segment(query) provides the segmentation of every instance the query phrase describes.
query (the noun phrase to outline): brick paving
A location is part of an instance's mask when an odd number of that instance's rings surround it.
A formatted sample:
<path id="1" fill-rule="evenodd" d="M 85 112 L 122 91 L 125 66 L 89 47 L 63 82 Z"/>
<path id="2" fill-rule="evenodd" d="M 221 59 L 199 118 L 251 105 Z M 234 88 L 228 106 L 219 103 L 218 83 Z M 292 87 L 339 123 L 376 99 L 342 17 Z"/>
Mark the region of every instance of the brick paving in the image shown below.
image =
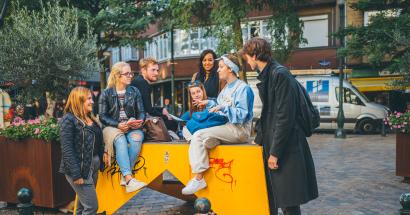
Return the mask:
<path id="1" fill-rule="evenodd" d="M 357 135 L 351 134 L 344 140 L 334 138 L 332 134 L 315 134 L 309 141 L 315 162 L 319 187 L 319 198 L 302 206 L 302 214 L 322 215 L 397 215 L 400 208 L 399 197 L 403 192 L 410 192 L 410 184 L 401 183 L 402 177 L 395 176 L 395 135 L 391 134 L 384 138 L 379 135 Z M 116 212 L 119 214 L 150 215 L 181 214 L 193 214 L 193 204 L 160 193 L 146 188 Z M 0 210 L 0 214 L 18 214 L 14 207 Z M 54 211 L 38 209 L 38 214 L 58 214 Z"/>

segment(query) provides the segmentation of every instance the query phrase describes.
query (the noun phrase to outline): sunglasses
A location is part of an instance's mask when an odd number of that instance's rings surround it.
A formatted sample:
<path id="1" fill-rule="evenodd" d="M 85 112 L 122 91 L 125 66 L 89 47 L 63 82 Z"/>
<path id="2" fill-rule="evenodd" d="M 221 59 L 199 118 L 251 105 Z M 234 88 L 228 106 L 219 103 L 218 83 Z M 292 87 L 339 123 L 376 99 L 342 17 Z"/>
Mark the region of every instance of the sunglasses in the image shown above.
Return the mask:
<path id="1" fill-rule="evenodd" d="M 186 87 L 199 87 L 201 84 L 201 82 L 197 80 L 195 81 L 186 83 Z"/>
<path id="2" fill-rule="evenodd" d="M 120 73 L 120 77 L 121 76 L 133 77 L 134 75 L 134 73 L 130 72 L 126 72 L 128 73 Z"/>

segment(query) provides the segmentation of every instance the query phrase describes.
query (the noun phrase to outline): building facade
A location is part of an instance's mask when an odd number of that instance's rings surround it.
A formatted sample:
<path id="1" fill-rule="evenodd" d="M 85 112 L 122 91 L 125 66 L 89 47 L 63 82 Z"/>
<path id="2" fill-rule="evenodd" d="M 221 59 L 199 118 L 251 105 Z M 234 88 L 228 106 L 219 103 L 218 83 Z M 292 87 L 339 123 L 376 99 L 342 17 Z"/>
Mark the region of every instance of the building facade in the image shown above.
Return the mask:
<path id="1" fill-rule="evenodd" d="M 340 28 L 346 25 L 365 25 L 372 13 L 356 11 L 348 6 L 356 0 L 312 0 L 298 7 L 298 14 L 304 24 L 303 35 L 308 44 L 302 44 L 298 49 L 294 50 L 288 61 L 284 63 L 294 74 L 301 75 L 328 74 L 337 73 L 340 66 L 340 61 L 337 57 L 337 48 L 341 45 L 340 41 L 330 35 L 337 32 Z M 198 27 L 187 30 L 176 29 L 173 31 L 174 37 L 174 68 L 176 104 L 180 112 L 185 108 L 186 92 L 184 92 L 185 83 L 190 81 L 193 74 L 199 71 L 199 54 L 206 49 L 217 49 L 218 43 L 217 39 L 206 34 L 206 28 Z M 152 97 L 153 105 L 162 106 L 164 98 L 171 98 L 171 32 L 160 31 L 156 25 L 151 25 L 144 34 L 153 40 L 146 42 L 144 49 L 139 50 L 129 47 L 112 48 L 111 64 L 121 60 L 130 62 L 134 71 L 138 73 L 138 59 L 145 57 L 154 57 L 160 62 L 160 80 L 155 85 Z M 363 59 L 348 59 L 344 66 L 352 83 L 373 100 L 398 110 L 404 104 L 395 104 L 394 99 L 399 94 L 401 99 L 408 98 L 408 94 L 392 90 L 387 87 L 388 81 L 398 77 L 386 75 L 381 71 L 374 71 L 370 69 L 363 69 Z M 271 11 L 251 11 L 241 25 L 244 42 L 253 37 L 262 37 L 271 41 L 267 20 L 271 15 Z M 252 82 L 252 73 L 250 73 L 250 82 Z"/>

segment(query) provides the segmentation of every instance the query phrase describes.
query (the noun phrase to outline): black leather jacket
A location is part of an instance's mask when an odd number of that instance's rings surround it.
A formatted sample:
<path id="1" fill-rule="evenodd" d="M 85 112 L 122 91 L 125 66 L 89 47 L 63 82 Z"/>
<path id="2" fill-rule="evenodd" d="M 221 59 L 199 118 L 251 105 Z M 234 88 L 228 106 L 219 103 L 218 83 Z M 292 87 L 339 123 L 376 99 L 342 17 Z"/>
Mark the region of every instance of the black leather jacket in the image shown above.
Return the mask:
<path id="1" fill-rule="evenodd" d="M 106 126 L 118 127 L 120 114 L 120 103 L 115 88 L 109 88 L 104 90 L 100 96 L 99 101 L 99 117 L 102 124 Z M 127 86 L 125 96 L 124 107 L 127 117 L 131 118 L 132 117 L 144 120 L 145 116 L 144 108 L 140 91 L 135 87 L 131 86 Z"/>
<path id="2" fill-rule="evenodd" d="M 74 180 L 81 179 L 79 178 L 87 179 L 90 173 L 90 169 L 94 152 L 94 148 L 97 147 L 98 155 L 102 162 L 102 158 L 104 151 L 104 147 L 102 142 L 96 142 L 97 139 L 102 140 L 102 138 L 96 138 L 95 133 L 89 128 L 88 128 L 84 122 L 80 120 L 71 113 L 67 113 L 60 121 L 60 138 L 62 154 L 62 158 L 59 171 L 60 172 L 69 176 Z M 101 170 L 104 166 L 100 166 Z"/>

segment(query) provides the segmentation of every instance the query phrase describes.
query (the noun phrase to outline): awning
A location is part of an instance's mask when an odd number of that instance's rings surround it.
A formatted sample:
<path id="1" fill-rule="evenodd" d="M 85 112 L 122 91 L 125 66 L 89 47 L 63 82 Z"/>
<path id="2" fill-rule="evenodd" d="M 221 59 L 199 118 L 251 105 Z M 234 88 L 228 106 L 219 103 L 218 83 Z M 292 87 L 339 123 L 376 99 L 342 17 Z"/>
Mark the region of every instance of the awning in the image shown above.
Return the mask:
<path id="1" fill-rule="evenodd" d="M 337 69 L 307 69 L 297 70 L 291 69 L 290 71 L 292 75 L 302 76 L 305 75 L 330 75 L 339 74 L 339 70 Z M 257 72 L 253 71 L 246 71 L 247 77 L 256 77 L 258 76 Z M 344 69 L 344 74 L 350 74 L 352 73 L 352 69 Z"/>
<path id="2" fill-rule="evenodd" d="M 404 90 L 403 88 L 391 86 L 391 81 L 395 80 L 399 80 L 403 78 L 399 76 L 394 76 L 396 77 L 383 77 L 363 78 L 350 78 L 349 81 L 357 88 L 362 92 L 368 92 L 383 91 L 400 90 Z M 406 88 L 406 90 L 410 90 L 410 86 Z"/>

